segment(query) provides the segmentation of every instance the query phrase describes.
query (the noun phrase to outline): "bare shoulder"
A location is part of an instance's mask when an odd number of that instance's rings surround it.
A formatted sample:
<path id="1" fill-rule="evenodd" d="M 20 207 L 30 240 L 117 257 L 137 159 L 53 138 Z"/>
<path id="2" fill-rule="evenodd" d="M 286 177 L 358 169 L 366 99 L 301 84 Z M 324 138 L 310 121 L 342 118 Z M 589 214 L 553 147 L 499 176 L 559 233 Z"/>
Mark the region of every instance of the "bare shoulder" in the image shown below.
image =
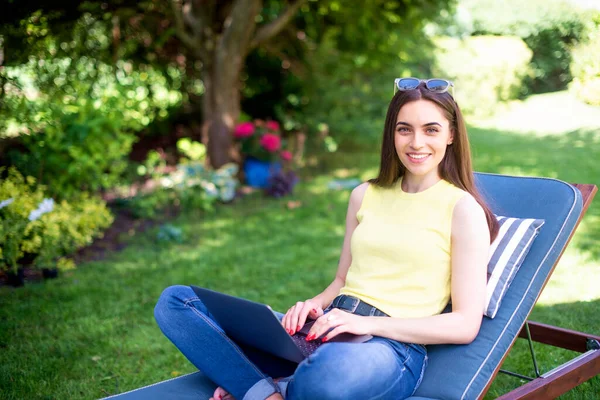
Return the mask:
<path id="1" fill-rule="evenodd" d="M 363 182 L 352 190 L 349 201 L 351 205 L 352 205 L 358 209 L 361 205 L 366 192 L 369 186 L 369 182 Z"/>
<path id="2" fill-rule="evenodd" d="M 459 199 L 455 205 L 452 220 L 452 232 L 453 236 L 457 233 L 472 231 L 470 232 L 483 232 L 488 230 L 486 217 L 483 209 L 473 196 L 467 193 Z"/>

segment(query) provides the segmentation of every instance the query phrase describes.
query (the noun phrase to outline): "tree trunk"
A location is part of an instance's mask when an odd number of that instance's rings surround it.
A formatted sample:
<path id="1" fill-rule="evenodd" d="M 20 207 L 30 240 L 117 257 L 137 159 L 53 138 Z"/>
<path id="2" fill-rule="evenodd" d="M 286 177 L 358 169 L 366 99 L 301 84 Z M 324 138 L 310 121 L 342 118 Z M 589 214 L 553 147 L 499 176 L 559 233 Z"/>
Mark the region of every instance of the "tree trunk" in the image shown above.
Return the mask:
<path id="1" fill-rule="evenodd" d="M 203 127 L 203 133 L 207 141 L 207 150 L 211 167 L 218 168 L 234 159 L 232 132 L 240 114 L 240 95 L 239 91 L 240 71 L 225 70 L 232 67 L 224 66 L 224 68 L 205 68 L 203 76 L 205 91 L 202 105 L 204 118 Z"/>
<path id="2" fill-rule="evenodd" d="M 249 51 L 280 32 L 306 0 L 295 0 L 275 19 L 261 27 L 255 34 L 256 18 L 262 7 L 262 0 L 231 0 L 218 4 L 209 0 L 171 0 L 176 34 L 192 52 L 193 56 L 202 61 L 201 74 L 205 89 L 202 106 L 204 119 L 202 133 L 207 146 L 209 160 L 212 167 L 218 168 L 234 159 L 235 151 L 233 147 L 232 133 L 240 112 L 240 75 Z"/>

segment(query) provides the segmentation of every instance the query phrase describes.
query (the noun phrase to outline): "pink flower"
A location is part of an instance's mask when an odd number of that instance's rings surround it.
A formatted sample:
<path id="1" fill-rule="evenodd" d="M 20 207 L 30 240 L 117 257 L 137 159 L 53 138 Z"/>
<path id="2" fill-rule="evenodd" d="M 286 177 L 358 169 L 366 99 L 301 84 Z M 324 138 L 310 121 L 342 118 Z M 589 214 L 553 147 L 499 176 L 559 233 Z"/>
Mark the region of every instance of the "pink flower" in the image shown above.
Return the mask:
<path id="1" fill-rule="evenodd" d="M 267 133 L 262 136 L 260 140 L 260 144 L 263 148 L 269 152 L 276 152 L 281 146 L 281 140 L 279 136 L 275 134 L 269 133 Z"/>
<path id="2" fill-rule="evenodd" d="M 291 152 L 283 150 L 280 155 L 282 159 L 286 161 L 290 161 L 292 159 L 292 155 Z"/>
<path id="3" fill-rule="evenodd" d="M 234 136 L 236 138 L 243 138 L 252 136 L 255 130 L 255 129 L 254 125 L 250 122 L 244 122 L 239 124 L 235 127 Z"/>
<path id="4" fill-rule="evenodd" d="M 279 131 L 280 127 L 279 123 L 271 120 L 266 122 L 266 128 L 272 131 L 276 131 L 275 132 Z"/>

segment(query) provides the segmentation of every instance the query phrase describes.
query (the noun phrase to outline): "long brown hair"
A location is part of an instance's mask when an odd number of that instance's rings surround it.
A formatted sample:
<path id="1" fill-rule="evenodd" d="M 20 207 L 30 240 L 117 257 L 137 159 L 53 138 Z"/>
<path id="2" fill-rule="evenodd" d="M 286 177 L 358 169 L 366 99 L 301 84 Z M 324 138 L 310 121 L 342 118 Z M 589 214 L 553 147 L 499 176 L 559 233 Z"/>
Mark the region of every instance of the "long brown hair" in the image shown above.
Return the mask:
<path id="1" fill-rule="evenodd" d="M 401 91 L 396 93 L 390 103 L 387 113 L 384 127 L 381 154 L 379 175 L 375 178 L 368 181 L 372 184 L 383 187 L 389 187 L 405 174 L 405 169 L 396 152 L 394 140 L 398 113 L 405 104 L 422 99 L 435 103 L 450 123 L 450 128 L 454 134 L 452 144 L 448 145 L 445 155 L 439 166 L 439 171 L 441 178 L 451 183 L 457 187 L 471 194 L 484 210 L 490 233 L 491 242 L 496 238 L 499 227 L 497 220 L 475 187 L 470 148 L 465 122 L 459 107 L 449 93 L 437 93 L 427 90 L 422 83 L 415 90 Z"/>

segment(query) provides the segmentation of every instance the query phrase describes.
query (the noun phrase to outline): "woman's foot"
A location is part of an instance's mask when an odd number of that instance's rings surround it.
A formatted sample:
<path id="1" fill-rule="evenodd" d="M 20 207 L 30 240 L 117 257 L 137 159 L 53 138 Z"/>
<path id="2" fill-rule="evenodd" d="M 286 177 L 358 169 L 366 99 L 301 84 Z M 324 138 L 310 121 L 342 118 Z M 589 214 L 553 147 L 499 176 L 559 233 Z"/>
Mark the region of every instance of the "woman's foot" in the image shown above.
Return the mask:
<path id="1" fill-rule="evenodd" d="M 224 389 L 221 387 L 217 387 L 213 395 L 214 396 L 209 399 L 212 400 L 235 400 L 235 398 L 229 393 Z"/>
<path id="2" fill-rule="evenodd" d="M 217 387 L 213 395 L 209 400 L 235 400 L 235 398 L 229 393 L 224 389 L 221 387 Z M 283 400 L 283 397 L 278 393 L 274 393 L 265 400 Z M 281 378 L 277 378 L 273 380 L 276 384 Z"/>

